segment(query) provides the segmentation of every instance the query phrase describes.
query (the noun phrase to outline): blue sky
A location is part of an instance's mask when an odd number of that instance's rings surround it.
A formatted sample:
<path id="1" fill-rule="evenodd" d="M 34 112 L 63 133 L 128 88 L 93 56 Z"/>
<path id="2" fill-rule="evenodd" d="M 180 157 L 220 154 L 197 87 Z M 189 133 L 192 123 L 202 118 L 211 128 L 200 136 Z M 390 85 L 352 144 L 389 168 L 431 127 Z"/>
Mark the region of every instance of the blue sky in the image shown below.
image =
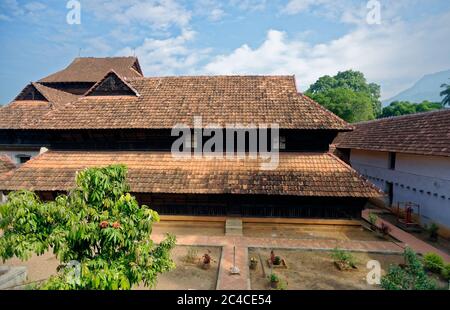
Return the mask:
<path id="1" fill-rule="evenodd" d="M 367 24 L 368 5 L 377 1 L 357 0 L 173 0 L 81 0 L 81 25 L 69 25 L 66 20 L 68 0 L 42 1 L 0 0 L 0 103 L 8 103 L 28 82 L 37 80 L 66 66 L 81 52 L 81 56 L 100 56 L 137 55 L 146 76 L 171 75 L 231 74 L 295 74 L 299 90 L 304 90 L 319 77 L 326 74 L 333 75 L 340 70 L 353 69 L 362 71 L 369 81 L 382 84 L 382 98 L 387 98 L 408 87 L 425 74 L 450 69 L 450 0 L 379 0 L 381 7 L 380 24 Z"/>

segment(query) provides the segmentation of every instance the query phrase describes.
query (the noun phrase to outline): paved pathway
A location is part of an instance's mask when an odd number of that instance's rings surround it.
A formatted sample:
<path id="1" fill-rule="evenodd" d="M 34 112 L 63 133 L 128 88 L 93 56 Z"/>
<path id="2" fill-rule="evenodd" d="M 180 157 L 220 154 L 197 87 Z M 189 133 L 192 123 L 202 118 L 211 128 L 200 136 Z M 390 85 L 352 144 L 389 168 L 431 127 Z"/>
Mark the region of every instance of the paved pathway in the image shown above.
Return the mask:
<path id="1" fill-rule="evenodd" d="M 222 246 L 222 255 L 220 263 L 217 287 L 220 290 L 243 290 L 250 289 L 249 271 L 248 264 L 248 247 L 271 248 L 310 249 L 319 250 L 331 250 L 337 247 L 343 249 L 354 251 L 374 252 L 383 253 L 403 253 L 403 248 L 395 243 L 383 241 L 357 241 L 345 240 L 323 239 L 292 239 L 270 238 L 254 238 L 238 236 L 206 236 L 182 235 L 177 237 L 177 245 Z M 240 275 L 231 275 L 230 271 L 233 264 L 233 252 L 234 246 L 236 249 L 236 265 L 240 270 Z M 154 241 L 159 242 L 165 236 L 161 235 L 151 235 Z"/>
<path id="2" fill-rule="evenodd" d="M 384 220 L 378 218 L 377 225 L 379 228 L 383 222 L 391 228 L 390 234 L 395 238 L 403 243 L 405 247 L 407 246 L 412 248 L 415 251 L 419 253 L 424 254 L 429 252 L 433 252 L 438 254 L 443 257 L 446 262 L 450 262 L 450 255 L 449 255 L 441 250 L 436 248 L 429 244 L 419 239 L 413 235 Z M 378 209 L 370 210 L 372 209 L 367 209 L 362 212 L 362 217 L 368 221 L 370 211 L 376 213 L 380 211 Z"/>

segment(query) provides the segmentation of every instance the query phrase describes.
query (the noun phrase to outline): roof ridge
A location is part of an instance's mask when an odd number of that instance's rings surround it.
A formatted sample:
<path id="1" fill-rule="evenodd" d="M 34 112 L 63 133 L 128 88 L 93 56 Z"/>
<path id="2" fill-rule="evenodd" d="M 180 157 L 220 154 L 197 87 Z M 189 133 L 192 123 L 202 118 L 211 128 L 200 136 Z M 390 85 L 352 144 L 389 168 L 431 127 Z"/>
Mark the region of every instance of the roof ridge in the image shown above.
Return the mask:
<path id="1" fill-rule="evenodd" d="M 121 59 L 130 58 L 137 59 L 137 57 L 135 56 L 117 56 L 99 57 L 91 56 L 87 56 L 85 57 L 76 57 L 73 59 Z"/>
<path id="2" fill-rule="evenodd" d="M 126 79 L 129 80 L 135 80 L 156 79 L 177 78 L 214 78 L 221 77 L 219 78 L 234 77 L 250 78 L 248 77 L 257 78 L 292 78 L 292 76 L 290 75 L 241 75 L 237 74 L 229 75 L 216 75 L 210 74 L 212 75 L 169 75 L 157 76 L 153 76 L 131 77 Z"/>

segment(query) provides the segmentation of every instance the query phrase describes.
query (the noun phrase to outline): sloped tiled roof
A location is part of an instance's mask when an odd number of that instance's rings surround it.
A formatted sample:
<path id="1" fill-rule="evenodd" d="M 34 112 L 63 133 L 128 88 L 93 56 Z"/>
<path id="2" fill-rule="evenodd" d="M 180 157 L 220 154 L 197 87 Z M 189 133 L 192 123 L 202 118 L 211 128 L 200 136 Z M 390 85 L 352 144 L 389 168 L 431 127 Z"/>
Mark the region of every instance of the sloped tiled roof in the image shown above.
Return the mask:
<path id="1" fill-rule="evenodd" d="M 356 129 L 352 132 L 340 133 L 333 143 L 339 148 L 344 148 L 407 153 L 426 155 L 446 156 L 450 156 L 450 109 L 435 111 L 381 119 L 373 121 L 356 124 Z"/>
<path id="2" fill-rule="evenodd" d="M 261 159 L 191 159 L 175 160 L 170 153 L 155 152 L 109 151 L 84 152 L 80 151 L 49 151 L 38 156 L 0 178 L 0 190 L 14 190 L 25 189 L 41 191 L 61 191 L 73 188 L 76 172 L 88 167 L 109 165 L 114 163 L 127 165 L 129 170 L 128 179 L 132 192 L 141 193 L 149 193 L 250 194 L 283 195 L 338 197 L 377 197 L 381 193 L 372 185 L 359 176 L 355 171 L 334 156 L 330 154 L 281 153 L 278 169 L 271 171 L 260 170 Z"/>
<path id="3" fill-rule="evenodd" d="M 18 101 L 14 101 L 6 106 L 0 108 L 0 129 L 21 129 L 28 128 L 37 121 L 41 118 L 52 109 L 51 105 L 48 101 L 28 100 L 20 100 Z"/>
<path id="4" fill-rule="evenodd" d="M 7 172 L 12 170 L 16 168 L 15 164 L 12 161 L 8 156 L 4 154 L 0 154 L 0 175 Z"/>
<path id="5" fill-rule="evenodd" d="M 37 129 L 58 129 L 153 128 L 170 128 L 179 123 L 192 126 L 193 116 L 201 116 L 204 124 L 217 124 L 224 127 L 228 124 L 256 125 L 277 123 L 283 129 L 319 129 L 350 130 L 351 126 L 304 95 L 297 93 L 294 76 L 196 76 L 190 77 L 137 78 L 126 81 L 140 96 L 92 96 L 82 97 L 70 104 L 50 112 L 30 127 Z"/>
<path id="6" fill-rule="evenodd" d="M 18 96 L 9 104 L 0 108 L 0 129 L 25 129 L 30 127 L 34 123 L 39 121 L 45 114 L 54 109 L 77 99 L 79 96 L 53 88 L 45 86 L 39 83 L 32 82 L 24 88 Z M 23 95 L 28 91 L 30 87 L 32 87 L 39 92 L 41 100 L 22 100 Z"/>
<path id="7" fill-rule="evenodd" d="M 39 82 L 51 83 L 56 82 L 96 82 L 103 78 L 107 72 L 108 72 L 112 69 L 116 71 L 121 77 L 126 78 L 142 77 L 143 75 L 139 66 L 138 59 L 135 57 L 122 57 L 100 58 L 87 57 L 85 58 L 75 58 L 73 62 L 66 68 L 42 79 Z"/>
<path id="8" fill-rule="evenodd" d="M 57 88 L 48 87 L 39 83 L 32 83 L 41 93 L 48 101 L 58 106 L 72 102 L 78 98 L 80 96 L 56 89 Z"/>

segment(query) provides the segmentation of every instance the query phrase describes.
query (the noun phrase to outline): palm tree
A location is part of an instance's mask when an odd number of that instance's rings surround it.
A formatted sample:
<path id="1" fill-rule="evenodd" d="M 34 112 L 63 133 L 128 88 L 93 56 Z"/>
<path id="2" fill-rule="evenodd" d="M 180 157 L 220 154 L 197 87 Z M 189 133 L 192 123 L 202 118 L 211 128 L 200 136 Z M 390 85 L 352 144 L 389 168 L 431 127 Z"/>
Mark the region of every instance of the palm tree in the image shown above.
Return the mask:
<path id="1" fill-rule="evenodd" d="M 447 105 L 450 106 L 450 85 L 448 84 L 443 84 L 442 83 L 441 88 L 445 88 L 444 89 L 439 95 L 444 97 L 442 101 L 442 105 L 445 106 Z"/>

